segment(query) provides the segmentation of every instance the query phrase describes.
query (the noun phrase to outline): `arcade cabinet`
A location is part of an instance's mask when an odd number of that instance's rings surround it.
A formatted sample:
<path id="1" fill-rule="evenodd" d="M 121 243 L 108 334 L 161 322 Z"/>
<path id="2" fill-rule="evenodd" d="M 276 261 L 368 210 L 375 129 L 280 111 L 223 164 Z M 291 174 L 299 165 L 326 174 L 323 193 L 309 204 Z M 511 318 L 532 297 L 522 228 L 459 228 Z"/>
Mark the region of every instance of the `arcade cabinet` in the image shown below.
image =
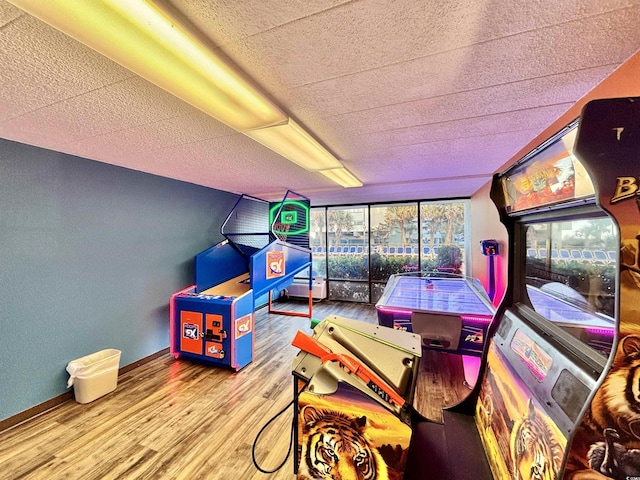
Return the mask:
<path id="1" fill-rule="evenodd" d="M 314 326 L 312 337 L 300 331 L 291 343 L 300 350 L 293 363 L 295 410 L 294 444 L 298 447 L 294 469 L 298 479 L 325 478 L 328 472 L 339 472 L 340 478 L 402 479 L 412 431 L 409 425 L 410 405 L 413 400 L 421 352 L 420 339 L 418 335 L 333 315 Z"/>
<path id="2" fill-rule="evenodd" d="M 424 348 L 439 350 L 466 355 L 481 356 L 484 336 L 494 314 L 494 309 L 484 289 L 478 280 L 427 272 L 397 274 L 390 276 L 383 293 L 376 305 L 379 325 L 386 326 L 417 333 L 421 336 Z"/>
<path id="3" fill-rule="evenodd" d="M 443 411 L 444 423 L 416 422 L 404 480 L 485 478 L 504 479 L 629 479 L 640 475 L 640 407 L 636 365 L 640 356 L 640 324 L 636 305 L 640 305 L 640 279 L 638 234 L 640 223 L 638 196 L 637 158 L 640 151 L 640 99 L 603 99 L 587 103 L 579 119 L 492 180 L 491 197 L 509 234 L 508 287 L 489 328 L 480 369 L 480 380 L 465 401 Z M 491 474 L 480 474 L 483 466 L 462 466 L 480 458 L 487 464 Z"/>
<path id="4" fill-rule="evenodd" d="M 492 302 L 479 280 L 466 278 L 439 273 L 420 272 L 414 273 L 392 275 L 389 279 L 382 296 L 376 305 L 379 324 L 416 333 L 421 336 L 423 348 L 460 356 L 464 377 L 464 385 L 469 388 L 476 382 L 486 334 L 495 312 Z"/>
<path id="5" fill-rule="evenodd" d="M 225 240 L 195 256 L 195 284 L 172 295 L 170 305 L 170 349 L 174 357 L 239 370 L 253 360 L 255 337 L 254 311 L 268 294 L 271 305 L 271 291 L 282 289 L 291 283 L 297 274 L 311 269 L 311 251 L 303 235 L 309 224 L 308 200 L 288 191 L 283 201 L 275 204 L 242 194 L 221 227 Z M 285 312 L 277 313 L 311 316 L 311 291 L 308 314 Z"/>
<path id="6" fill-rule="evenodd" d="M 616 226 L 614 230 L 618 241 L 609 259 L 613 275 L 590 278 L 589 286 L 597 285 L 610 286 L 603 296 L 594 296 L 590 290 L 588 301 L 593 308 L 608 308 L 617 321 L 603 332 L 611 336 L 601 338 L 612 354 L 606 355 L 606 349 L 600 348 L 606 363 L 594 389 L 588 393 L 584 407 L 578 415 L 578 424 L 569 437 L 566 454 L 565 479 L 575 479 L 596 472 L 608 478 L 631 478 L 640 476 L 640 435 L 636 427 L 640 425 L 639 400 L 635 371 L 640 353 L 640 318 L 637 313 L 640 302 L 640 276 L 639 259 L 640 203 L 638 199 L 638 153 L 640 149 L 640 97 L 591 101 L 583 111 L 576 144 L 576 154 L 584 161 L 591 178 L 595 180 L 596 201 Z"/>

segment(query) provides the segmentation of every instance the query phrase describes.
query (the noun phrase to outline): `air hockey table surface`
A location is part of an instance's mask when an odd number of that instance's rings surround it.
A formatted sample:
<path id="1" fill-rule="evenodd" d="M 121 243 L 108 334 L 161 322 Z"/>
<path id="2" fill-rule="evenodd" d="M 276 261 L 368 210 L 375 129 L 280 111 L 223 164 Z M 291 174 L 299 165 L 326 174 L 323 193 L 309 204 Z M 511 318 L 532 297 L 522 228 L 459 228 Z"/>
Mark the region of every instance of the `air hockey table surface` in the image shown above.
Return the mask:
<path id="1" fill-rule="evenodd" d="M 493 315 L 493 309 L 487 294 L 477 279 L 428 277 L 417 277 L 394 275 L 390 279 L 377 306 L 390 308 L 463 314 Z"/>
<path id="2" fill-rule="evenodd" d="M 383 294 L 376 305 L 379 325 L 420 333 L 423 338 L 423 346 L 439 348 L 442 339 L 446 339 L 449 346 L 442 347 L 452 352 L 475 355 L 481 354 L 484 337 L 494 314 L 494 308 L 487 294 L 479 280 L 459 277 L 422 276 L 397 274 L 390 277 Z M 432 343 L 426 343 L 428 338 L 432 339 Z"/>

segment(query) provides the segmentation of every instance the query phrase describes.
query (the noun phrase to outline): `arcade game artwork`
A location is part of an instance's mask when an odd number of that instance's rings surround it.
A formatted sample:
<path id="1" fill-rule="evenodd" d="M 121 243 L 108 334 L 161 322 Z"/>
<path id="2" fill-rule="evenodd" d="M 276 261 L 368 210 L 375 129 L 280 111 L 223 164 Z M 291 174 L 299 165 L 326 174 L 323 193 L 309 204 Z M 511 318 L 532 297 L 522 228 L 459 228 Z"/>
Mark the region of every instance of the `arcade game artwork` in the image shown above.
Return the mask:
<path id="1" fill-rule="evenodd" d="M 484 379 L 482 387 L 482 394 L 478 400 L 476 418 L 479 431 L 485 447 L 488 447 L 487 454 L 494 478 L 519 478 L 523 479 L 554 478 L 560 470 L 566 439 L 564 434 L 545 412 L 544 408 L 531 392 L 526 384 L 515 372 L 500 351 L 492 343 L 488 353 L 488 362 L 491 366 Z M 542 376 L 545 369 L 535 365 L 535 361 L 526 360 L 535 376 Z M 525 337 L 514 343 L 527 342 L 525 348 L 538 347 L 530 338 Z M 547 474 L 545 477 L 536 477 L 534 471 Z M 550 364 L 552 359 L 546 357 Z"/>
<path id="2" fill-rule="evenodd" d="M 512 213 L 559 203 L 594 195 L 592 183 L 583 166 L 571 153 L 572 145 L 575 139 L 576 128 L 572 128 L 561 139 L 550 144 L 541 146 L 540 151 L 536 152 L 536 162 L 523 161 L 521 165 L 510 171 L 507 177 L 503 178 L 505 193 L 508 199 L 507 212 Z"/>
<path id="3" fill-rule="evenodd" d="M 295 200 L 286 200 L 283 202 L 271 203 L 269 211 L 269 222 L 271 226 L 271 231 L 281 240 L 308 248 L 309 244 L 310 216 L 310 203 L 308 200 L 299 199 Z"/>
<path id="4" fill-rule="evenodd" d="M 292 363 L 295 391 L 295 436 L 294 443 L 297 447 L 295 466 L 298 480 L 333 478 L 356 479 L 402 479 L 412 432 L 408 422 L 408 406 L 413 400 L 421 353 L 419 336 L 410 333 L 333 315 L 314 325 L 312 337 L 299 330 L 291 344 L 301 350 Z"/>
<path id="5" fill-rule="evenodd" d="M 567 459 L 565 478 L 570 480 L 620 478 L 637 478 L 640 474 L 640 398 L 638 394 L 638 371 L 640 355 L 640 272 L 638 259 L 640 224 L 640 205 L 638 201 L 638 178 L 640 143 L 640 98 L 626 98 L 591 101 L 584 109 L 577 141 L 577 154 L 588 166 L 593 178 L 598 180 L 597 192 L 599 205 L 618 223 L 620 231 L 616 283 L 619 289 L 617 342 L 612 347 L 613 358 L 589 403 L 575 434 Z"/>

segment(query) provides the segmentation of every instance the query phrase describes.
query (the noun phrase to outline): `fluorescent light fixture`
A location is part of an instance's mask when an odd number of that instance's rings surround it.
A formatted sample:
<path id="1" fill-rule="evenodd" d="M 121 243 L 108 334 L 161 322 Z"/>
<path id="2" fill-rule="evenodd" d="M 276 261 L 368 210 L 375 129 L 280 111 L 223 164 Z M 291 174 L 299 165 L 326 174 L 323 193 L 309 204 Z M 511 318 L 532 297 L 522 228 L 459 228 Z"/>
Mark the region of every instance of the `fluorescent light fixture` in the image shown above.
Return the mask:
<path id="1" fill-rule="evenodd" d="M 289 119 L 286 124 L 243 132 L 248 136 L 289 160 L 310 171 L 315 171 L 338 168 L 342 167 L 342 163 L 338 160 L 317 141 L 293 120 Z"/>
<path id="2" fill-rule="evenodd" d="M 153 0 L 8 0 L 13 4 L 126 68 L 239 132 L 243 133 L 291 161 L 312 172 L 319 172 L 341 185 L 350 187 L 363 186 L 340 162 L 315 139 L 213 52 L 194 32 L 171 16 Z"/>
<path id="3" fill-rule="evenodd" d="M 265 96 L 220 59 L 209 47 L 152 1 L 148 0 L 9 0 L 13 4 L 100 53 L 156 85 L 236 130 L 242 131 L 287 122 L 287 116 Z"/>
<path id="4" fill-rule="evenodd" d="M 346 188 L 362 187 L 364 185 L 358 179 L 345 168 L 341 167 L 336 169 L 321 170 L 320 172 L 328 178 Z"/>

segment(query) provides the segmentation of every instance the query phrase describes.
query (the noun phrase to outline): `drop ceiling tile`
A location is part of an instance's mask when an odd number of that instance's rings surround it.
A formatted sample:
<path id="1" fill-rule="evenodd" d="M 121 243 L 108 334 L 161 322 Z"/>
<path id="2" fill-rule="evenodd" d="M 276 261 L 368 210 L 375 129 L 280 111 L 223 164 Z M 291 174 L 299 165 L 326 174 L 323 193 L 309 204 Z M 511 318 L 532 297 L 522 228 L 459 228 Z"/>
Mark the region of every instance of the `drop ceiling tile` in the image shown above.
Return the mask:
<path id="1" fill-rule="evenodd" d="M 583 77 L 586 81 L 601 81 L 635 51 L 640 43 L 640 30 L 631 35 L 631 45 L 613 46 L 613 42 L 599 48 L 593 47 L 594 53 L 582 52 L 574 57 L 574 49 L 562 44 L 575 41 L 569 34 L 559 42 L 561 46 L 549 53 L 549 47 L 541 48 L 537 43 L 550 41 L 541 33 L 535 41 L 528 41 L 520 36 L 497 40 L 494 45 L 486 44 L 424 58 L 420 58 L 400 64 L 393 64 L 377 69 L 326 80 L 294 88 L 282 108 L 302 118 L 311 114 L 327 116 L 363 111 L 373 108 L 396 105 L 400 106 L 407 102 L 442 96 L 541 77 L 575 72 L 575 77 Z M 600 54 L 601 49 L 610 52 Z M 553 49 L 556 40 L 551 40 Z"/>
<path id="2" fill-rule="evenodd" d="M 96 135 L 70 142 L 60 146 L 65 152 L 89 158 L 93 158 L 100 154 L 113 155 L 117 157 L 128 156 L 133 159 L 136 154 L 174 146 L 178 146 L 228 135 L 236 135 L 235 131 L 196 109 L 189 111 L 183 111 L 181 115 L 162 119 Z"/>
<path id="3" fill-rule="evenodd" d="M 476 178 L 453 178 L 429 180 L 424 182 L 414 181 L 393 184 L 393 183 L 338 190 L 326 191 L 319 190 L 305 193 L 312 197 L 312 205 L 317 206 L 351 204 L 378 202 L 382 197 L 387 201 L 400 201 L 448 198 L 469 198 L 469 192 L 474 192 L 491 180 L 491 177 L 478 177 Z"/>
<path id="4" fill-rule="evenodd" d="M 182 145 L 172 146 L 129 156 L 123 156 L 120 160 L 123 165 L 135 164 L 144 166 L 144 171 L 151 170 L 155 173 L 166 171 L 176 178 L 197 184 L 235 192 L 250 193 L 267 190 L 270 183 L 290 187 L 295 184 L 299 188 L 315 188 L 335 185 L 320 174 L 308 172 L 267 149 L 246 136 L 237 134 Z"/>
<path id="5" fill-rule="evenodd" d="M 411 0 L 322 0 L 318 2 L 262 0 L 166 0 L 198 26 L 222 54 L 241 67 L 254 82 L 344 161 L 345 166 L 366 183 L 362 189 L 342 189 L 319 174 L 311 174 L 141 80 L 119 66 L 26 15 L 17 16 L 15 8 L 0 0 L 0 51 L 9 53 L 0 57 L 0 136 L 134 169 L 238 193 L 276 192 L 290 188 L 311 197 L 316 205 L 322 199 L 343 203 L 468 196 L 490 180 L 490 175 L 630 56 L 640 44 L 640 0 L 510 0 L 506 3 L 465 0 L 418 2 Z"/>
<path id="6" fill-rule="evenodd" d="M 399 175 L 406 175 L 411 178 L 423 178 L 427 172 L 424 167 L 429 166 L 428 174 L 438 177 L 447 172 L 457 168 L 474 173 L 487 173 L 492 171 L 503 163 L 518 150 L 519 146 L 531 140 L 541 130 L 534 129 L 459 139 L 437 141 L 428 143 L 382 149 L 370 152 L 354 160 L 346 162 L 354 172 L 361 172 L 361 178 L 366 181 L 372 181 L 369 175 L 374 176 L 381 174 L 386 178 L 390 175 L 394 175 L 397 181 Z M 459 159 L 467 159 L 470 165 L 466 166 Z M 496 148 L 500 148 L 500 155 L 496 156 Z M 434 168 L 442 169 L 442 172 L 434 172 Z"/>
<path id="7" fill-rule="evenodd" d="M 60 102 L 108 85 L 133 77 L 132 73 L 36 19 L 28 15 L 23 15 L 0 30 L 0 49 L 3 53 L 2 58 L 1 88 L 3 101 L 11 104 L 13 108 L 9 110 L 0 110 L 0 122 L 40 108 Z"/>
<path id="8" fill-rule="evenodd" d="M 466 75 L 465 64 L 489 57 L 482 55 L 482 51 L 491 49 L 492 41 L 501 38 L 500 55 L 492 59 L 493 64 L 499 64 L 504 55 L 518 58 L 517 66 L 531 64 L 534 72 L 541 60 L 545 62 L 570 61 L 586 64 L 583 54 L 599 55 L 602 49 L 590 47 L 606 44 L 612 47 L 609 52 L 602 52 L 602 63 L 613 63 L 621 50 L 625 60 L 636 49 L 638 34 L 629 18 L 637 18 L 640 10 L 637 6 L 596 14 L 605 10 L 592 0 L 584 8 L 571 1 L 566 18 L 563 14 L 565 2 L 536 2 L 539 8 L 551 8 L 556 15 L 549 14 L 546 20 L 530 14 L 531 6 L 521 12 L 516 5 L 487 4 L 471 1 L 416 2 L 411 0 L 401 0 L 390 5 L 385 1 L 353 2 L 254 36 L 244 41 L 225 46 L 223 51 L 232 58 L 240 59 L 238 65 L 254 79 L 266 79 L 266 84 L 282 85 L 286 90 L 361 72 L 364 76 L 380 68 L 407 69 L 406 63 L 421 59 L 426 65 L 421 69 L 428 74 L 432 56 L 444 54 L 455 62 L 440 61 L 440 76 L 445 85 L 457 83 L 456 73 Z M 512 42 L 512 53 L 503 42 Z M 581 14 L 583 21 L 566 20 L 575 19 Z"/>
<path id="9" fill-rule="evenodd" d="M 589 79 L 585 79 L 578 71 L 483 88 L 478 90 L 454 93 L 437 97 L 340 115 L 331 119 L 332 125 L 335 129 L 359 135 L 373 132 L 397 129 L 409 126 L 423 125 L 493 115 L 507 112 L 524 111 L 531 108 L 574 103 L 586 93 L 590 86 Z"/>
<path id="10" fill-rule="evenodd" d="M 378 156 L 356 162 L 347 162 L 353 172 L 365 183 L 375 183 L 375 178 L 382 178 L 390 182 L 408 179 L 422 179 L 448 177 L 457 174 L 462 176 L 469 175 L 491 175 L 496 169 L 517 152 L 520 147 L 532 139 L 539 132 L 535 130 L 518 132 L 507 136 L 506 134 L 493 136 L 493 140 L 489 137 L 483 137 L 469 141 L 448 145 L 449 152 L 442 154 L 421 151 L 417 146 L 395 148 L 390 150 L 377 152 Z"/>
<path id="11" fill-rule="evenodd" d="M 561 104 L 520 111 L 501 113 L 472 118 L 440 122 L 424 125 L 411 126 L 353 136 L 341 143 L 347 144 L 345 158 L 364 157 L 373 150 L 443 141 L 457 142 L 474 137 L 510 132 L 517 132 L 523 130 L 541 131 L 567 110 L 567 105 Z"/>
<path id="12" fill-rule="evenodd" d="M 245 0 L 241 2 L 234 0 L 213 0 L 205 3 L 200 0 L 170 0 L 171 6 L 181 14 L 183 18 L 197 30 L 210 39 L 214 45 L 222 45 L 239 41 L 243 39 L 322 12 L 351 0 L 317 0 L 310 2 L 303 0 L 284 2 L 277 0 Z"/>
<path id="13" fill-rule="evenodd" d="M 22 15 L 24 15 L 23 11 L 19 9 L 13 5 L 3 0 L 0 0 L 0 29 L 2 28 Z"/>

